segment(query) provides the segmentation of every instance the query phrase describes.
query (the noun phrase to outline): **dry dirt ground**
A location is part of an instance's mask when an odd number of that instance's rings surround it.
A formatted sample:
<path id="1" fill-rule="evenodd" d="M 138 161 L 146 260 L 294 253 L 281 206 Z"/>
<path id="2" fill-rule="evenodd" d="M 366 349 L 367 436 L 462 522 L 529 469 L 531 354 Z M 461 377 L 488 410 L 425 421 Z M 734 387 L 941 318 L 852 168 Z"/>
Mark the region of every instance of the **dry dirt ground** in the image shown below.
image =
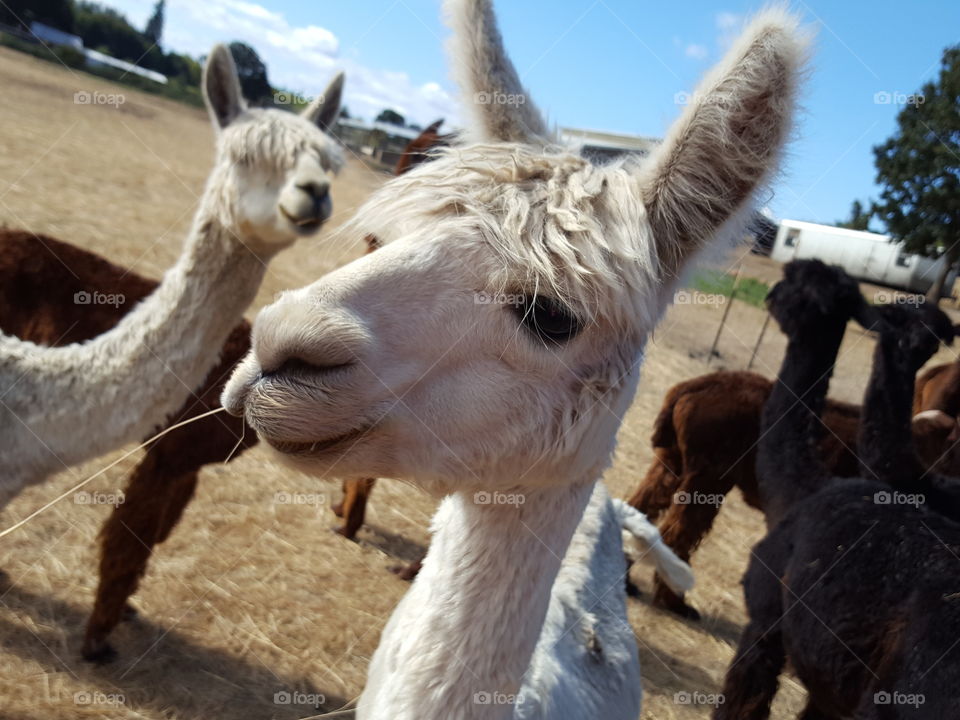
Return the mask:
<path id="1" fill-rule="evenodd" d="M 110 507 L 78 504 L 70 496 L 0 541 L 0 566 L 9 576 L 0 586 L 0 717 L 39 720 L 78 718 L 230 718 L 234 720 L 313 717 L 339 708 L 359 693 L 384 621 L 407 588 L 386 567 L 416 557 L 428 543 L 425 528 L 435 503 L 415 489 L 386 481 L 377 487 L 358 543 L 349 542 L 329 531 L 334 521 L 327 505 L 339 495 L 339 481 L 308 478 L 276 464 L 261 446 L 232 462 L 205 468 L 196 498 L 170 539 L 159 548 L 135 601 L 142 614 L 114 633 L 120 659 L 102 668 L 83 663 L 77 653 L 96 581 L 95 537 Z M 158 277 L 176 258 L 211 160 L 212 132 L 204 112 L 142 94 L 0 48 L 0 223 L 46 233 L 98 252 L 147 276 Z M 651 608 L 644 599 L 629 602 L 643 664 L 644 718 L 688 720 L 709 717 L 710 708 L 675 703 L 676 692 L 717 693 L 745 616 L 739 582 L 752 546 L 762 535 L 761 517 L 732 496 L 693 564 L 699 580 L 690 600 L 705 613 L 702 623 L 685 622 Z M 722 304 L 675 305 L 651 341 L 639 394 L 621 432 L 616 462 L 605 478 L 614 493 L 624 497 L 641 479 L 650 460 L 650 425 L 668 386 L 716 367 L 744 368 L 765 315 L 758 309 L 735 302 L 711 368 L 704 361 L 722 312 Z M 299 243 L 274 260 L 250 317 L 281 289 L 305 284 L 362 252 L 328 230 L 323 237 Z M 25 492 L 0 515 L 0 529 L 9 526 L 123 454 L 118 452 L 61 474 Z M 836 397 L 857 402 L 867 379 L 872 340 L 853 329 L 846 339 L 832 392 Z M 333 189 L 337 225 L 386 177 L 352 160 Z M 792 718 L 802 707 L 804 691 L 791 679 L 784 680 L 773 717 Z M 785 343 L 771 327 L 754 368 L 773 375 Z M 98 477 L 87 490 L 110 493 L 122 488 L 136 455 Z M 127 101 L 119 107 L 73 104 L 75 91 L 123 92 Z M 312 504 L 278 504 L 278 493 L 308 493 Z M 302 704 L 275 703 L 275 694 L 296 691 Z M 633 576 L 648 592 L 649 570 L 640 567 Z"/>

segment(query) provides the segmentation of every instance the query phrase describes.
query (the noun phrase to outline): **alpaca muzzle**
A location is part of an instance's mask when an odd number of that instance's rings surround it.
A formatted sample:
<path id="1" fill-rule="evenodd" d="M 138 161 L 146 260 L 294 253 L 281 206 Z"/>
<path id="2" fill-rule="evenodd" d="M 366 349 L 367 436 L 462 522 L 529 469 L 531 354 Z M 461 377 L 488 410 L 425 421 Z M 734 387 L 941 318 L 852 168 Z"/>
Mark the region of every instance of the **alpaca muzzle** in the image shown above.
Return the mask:
<path id="1" fill-rule="evenodd" d="M 224 387 L 220 400 L 221 404 L 229 414 L 241 418 L 244 414 L 245 403 L 249 392 L 261 372 L 255 353 L 251 350 L 234 370 L 229 380 Z"/>

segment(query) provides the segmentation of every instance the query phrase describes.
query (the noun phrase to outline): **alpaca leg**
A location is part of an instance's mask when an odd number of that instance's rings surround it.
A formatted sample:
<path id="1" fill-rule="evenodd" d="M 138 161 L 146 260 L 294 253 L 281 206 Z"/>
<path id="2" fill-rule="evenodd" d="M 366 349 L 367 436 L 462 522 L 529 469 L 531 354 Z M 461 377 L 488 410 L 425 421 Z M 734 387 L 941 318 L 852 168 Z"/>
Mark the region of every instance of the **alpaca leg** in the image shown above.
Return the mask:
<path id="1" fill-rule="evenodd" d="M 146 569 L 154 545 L 167 539 L 193 495 L 197 480 L 197 472 L 193 471 L 171 479 L 163 479 L 151 471 L 154 464 L 149 454 L 132 475 L 126 491 L 126 501 L 115 508 L 101 532 L 100 576 L 93 610 L 88 621 L 82 653 L 85 659 L 98 662 L 110 661 L 115 654 L 106 639 L 118 622 L 136 613 L 128 604 L 129 597 L 135 592 Z"/>
<path id="2" fill-rule="evenodd" d="M 723 689 L 724 703 L 713 713 L 713 720 L 768 720 L 770 707 L 778 688 L 779 676 L 786 662 L 786 652 L 783 642 L 781 622 L 784 614 L 781 577 L 785 574 L 783 559 L 788 553 L 783 540 L 768 537 L 754 547 L 752 560 L 743 579 L 744 593 L 749 621 L 741 636 L 736 654 L 727 671 Z"/>
<path id="3" fill-rule="evenodd" d="M 807 704 L 802 712 L 798 717 L 798 720 L 839 720 L 836 715 L 827 714 L 814 705 L 812 699 L 808 699 Z"/>
<path id="4" fill-rule="evenodd" d="M 695 488 L 703 487 L 703 483 L 698 481 L 696 475 L 687 475 L 682 484 L 683 492 L 677 494 L 677 498 L 668 511 L 661 525 L 661 534 L 664 542 L 682 560 L 688 563 L 692 554 L 709 531 L 719 511 L 719 502 L 706 502 L 717 499 L 719 494 L 707 495 Z M 684 617 L 696 620 L 700 618 L 699 612 L 685 602 L 683 595 L 676 593 L 668 587 L 657 572 L 654 579 L 654 589 L 653 604 Z"/>
<path id="5" fill-rule="evenodd" d="M 682 476 L 682 463 L 673 451 L 665 448 L 655 448 L 655 456 L 641 484 L 627 502 L 630 505 L 646 515 L 651 522 L 655 522 L 663 510 L 670 507 L 673 496 L 681 484 Z"/>
<path id="6" fill-rule="evenodd" d="M 337 529 L 338 533 L 349 539 L 354 539 L 364 521 L 366 504 L 375 482 L 374 478 L 345 481 L 344 486 L 345 491 L 340 516 L 344 518 L 344 525 Z"/>
<path id="7" fill-rule="evenodd" d="M 340 501 L 331 505 L 331 510 L 337 518 L 343 518 L 344 507 L 345 499 L 349 491 L 350 484 L 357 481 L 351 480 L 342 480 L 341 485 L 342 493 Z"/>
<path id="8" fill-rule="evenodd" d="M 397 575 L 402 580 L 410 582 L 415 578 L 422 568 L 422 558 L 406 565 L 389 567 L 389 570 Z"/>
<path id="9" fill-rule="evenodd" d="M 743 632 L 737 653 L 727 673 L 723 691 L 724 703 L 715 710 L 712 720 L 768 720 L 770 705 L 776 693 L 780 673 L 785 663 L 785 657 L 779 630 L 766 624 L 752 621 Z M 803 715 L 804 720 L 816 720 L 821 716 Z"/>

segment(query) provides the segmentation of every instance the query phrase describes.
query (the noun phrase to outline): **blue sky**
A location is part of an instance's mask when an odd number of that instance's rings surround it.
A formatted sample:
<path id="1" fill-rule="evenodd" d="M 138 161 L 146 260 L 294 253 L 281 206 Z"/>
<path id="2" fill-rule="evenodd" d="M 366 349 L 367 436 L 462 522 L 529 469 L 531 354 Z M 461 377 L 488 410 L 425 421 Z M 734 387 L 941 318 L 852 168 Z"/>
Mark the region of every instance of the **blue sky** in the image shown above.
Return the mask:
<path id="1" fill-rule="evenodd" d="M 554 122 L 562 125 L 660 136 L 681 110 L 674 97 L 689 89 L 720 56 L 745 19 L 764 4 L 742 0 L 650 2 L 646 0 L 497 0 L 496 6 L 506 45 L 531 95 Z M 789 4 L 816 32 L 812 71 L 803 94 L 804 107 L 782 177 L 762 201 L 777 216 L 830 223 L 847 215 L 852 200 L 877 196 L 871 148 L 894 132 L 898 102 L 937 75 L 942 48 L 960 42 L 960 2 L 953 0 L 808 0 Z M 252 44 L 266 61 L 272 82 L 309 95 L 320 92 L 336 67 L 347 70 L 346 103 L 354 113 L 369 117 L 387 105 L 424 124 L 440 117 L 457 120 L 457 91 L 449 79 L 443 45 L 447 32 L 440 19 L 439 0 L 313 0 L 168 0 L 165 47 L 198 56 L 216 42 L 242 39 Z M 105 0 L 142 27 L 155 0 Z"/>

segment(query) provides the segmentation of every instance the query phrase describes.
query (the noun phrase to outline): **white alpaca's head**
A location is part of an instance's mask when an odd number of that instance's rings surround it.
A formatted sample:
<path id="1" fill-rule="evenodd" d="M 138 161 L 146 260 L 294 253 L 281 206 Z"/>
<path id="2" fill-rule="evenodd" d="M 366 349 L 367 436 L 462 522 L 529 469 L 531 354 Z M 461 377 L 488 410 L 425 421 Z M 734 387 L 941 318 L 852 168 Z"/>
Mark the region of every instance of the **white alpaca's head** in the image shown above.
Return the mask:
<path id="1" fill-rule="evenodd" d="M 709 77 L 653 156 L 642 160 L 629 156 L 601 166 L 555 146 L 503 50 L 489 0 L 448 0 L 447 7 L 454 30 L 454 60 L 473 120 L 466 144 L 447 149 L 441 157 L 387 183 L 359 211 L 346 232 L 377 237 L 384 247 L 282 298 L 262 312 L 255 324 L 252 351 L 223 394 L 226 408 L 243 413 L 264 439 L 306 469 L 343 476 L 385 476 L 411 480 L 431 491 L 502 489 L 596 478 L 609 461 L 620 420 L 633 397 L 645 341 L 672 295 L 679 274 L 701 248 L 730 230 L 745 215 L 752 195 L 769 177 L 788 135 L 803 51 L 792 18 L 776 11 L 762 14 Z M 526 103 L 476 103 L 475 99 L 524 95 Z"/>
<path id="2" fill-rule="evenodd" d="M 205 62 L 202 84 L 205 102 L 217 133 L 217 163 L 207 185 L 218 189 L 218 215 L 228 220 L 230 230 L 245 239 L 245 243 L 256 252 L 269 255 L 287 246 L 298 238 L 315 233 L 331 215 L 332 208 L 329 190 L 332 177 L 343 164 L 342 150 L 327 133 L 339 114 L 344 77 L 342 73 L 337 74 L 324 92 L 298 115 L 286 111 L 248 107 L 243 98 L 235 64 L 228 47 L 216 45 Z"/>

